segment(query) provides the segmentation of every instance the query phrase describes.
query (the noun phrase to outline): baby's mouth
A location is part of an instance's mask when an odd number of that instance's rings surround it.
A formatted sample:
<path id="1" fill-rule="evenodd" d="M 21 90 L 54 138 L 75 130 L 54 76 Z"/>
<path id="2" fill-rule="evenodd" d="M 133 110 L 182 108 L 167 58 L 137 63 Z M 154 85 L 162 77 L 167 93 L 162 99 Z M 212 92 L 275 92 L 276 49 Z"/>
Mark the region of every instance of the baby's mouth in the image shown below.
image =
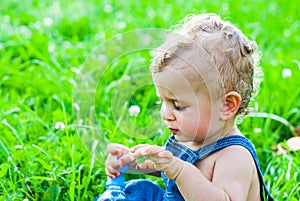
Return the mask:
<path id="1" fill-rule="evenodd" d="M 169 128 L 169 129 L 173 134 L 177 134 L 179 131 L 179 129 L 177 129 Z"/>

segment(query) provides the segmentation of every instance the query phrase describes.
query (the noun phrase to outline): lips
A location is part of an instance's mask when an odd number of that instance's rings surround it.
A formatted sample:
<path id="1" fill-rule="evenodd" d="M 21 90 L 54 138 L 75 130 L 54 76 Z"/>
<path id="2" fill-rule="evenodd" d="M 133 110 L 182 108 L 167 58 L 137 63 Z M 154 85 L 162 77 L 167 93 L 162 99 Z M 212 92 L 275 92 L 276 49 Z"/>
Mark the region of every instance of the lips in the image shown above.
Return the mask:
<path id="1" fill-rule="evenodd" d="M 173 134 L 177 134 L 179 131 L 179 129 L 177 129 L 169 128 L 169 129 Z"/>

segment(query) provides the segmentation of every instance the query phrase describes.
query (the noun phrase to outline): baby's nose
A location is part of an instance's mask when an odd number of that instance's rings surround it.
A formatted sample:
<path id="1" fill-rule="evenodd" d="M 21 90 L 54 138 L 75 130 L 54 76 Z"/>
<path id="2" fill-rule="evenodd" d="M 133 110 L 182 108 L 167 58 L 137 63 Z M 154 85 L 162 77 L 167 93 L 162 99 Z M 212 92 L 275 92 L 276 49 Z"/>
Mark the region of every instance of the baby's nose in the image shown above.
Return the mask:
<path id="1" fill-rule="evenodd" d="M 174 121 L 176 119 L 173 113 L 173 111 L 171 107 L 166 105 L 167 104 L 162 104 L 161 111 L 161 115 L 163 120 L 168 121 Z"/>

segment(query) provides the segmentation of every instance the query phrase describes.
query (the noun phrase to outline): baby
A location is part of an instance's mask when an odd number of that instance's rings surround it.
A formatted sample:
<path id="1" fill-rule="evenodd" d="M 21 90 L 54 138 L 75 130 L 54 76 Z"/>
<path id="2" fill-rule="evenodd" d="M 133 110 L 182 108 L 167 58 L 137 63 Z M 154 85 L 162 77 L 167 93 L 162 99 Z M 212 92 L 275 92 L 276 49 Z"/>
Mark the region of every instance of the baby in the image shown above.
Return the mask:
<path id="1" fill-rule="evenodd" d="M 255 42 L 251 42 L 234 26 L 228 22 L 223 21 L 217 14 L 203 14 L 195 16 L 190 16 L 182 26 L 177 28 L 157 50 L 150 67 L 152 78 L 161 102 L 161 117 L 172 134 L 167 141 L 164 147 L 154 145 L 142 144 L 129 148 L 120 144 L 110 144 L 108 148 L 109 154 L 106 163 L 106 174 L 113 179 L 121 173 L 117 170 L 128 163 L 131 170 L 138 172 L 161 176 L 166 184 L 166 190 L 147 180 L 133 180 L 126 183 L 124 190 L 127 199 L 143 201 L 152 200 L 177 200 L 198 201 L 203 200 L 218 201 L 223 200 L 242 201 L 273 200 L 267 189 L 263 179 L 255 149 L 251 143 L 238 129 L 235 124 L 236 115 L 247 113 L 247 107 L 254 89 L 253 80 L 258 58 L 254 53 L 257 48 Z M 146 159 L 137 165 L 135 164 L 142 156 Z"/>

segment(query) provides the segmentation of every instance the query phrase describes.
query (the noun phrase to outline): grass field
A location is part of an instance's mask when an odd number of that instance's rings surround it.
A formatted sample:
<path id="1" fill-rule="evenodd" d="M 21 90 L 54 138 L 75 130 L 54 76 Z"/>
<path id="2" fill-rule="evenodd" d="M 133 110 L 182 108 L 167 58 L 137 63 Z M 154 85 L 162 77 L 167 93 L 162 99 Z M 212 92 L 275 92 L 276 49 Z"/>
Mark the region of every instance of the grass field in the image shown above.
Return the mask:
<path id="1" fill-rule="evenodd" d="M 103 157 L 100 153 L 91 154 L 91 146 L 87 143 L 85 148 L 74 127 L 77 122 L 74 92 L 78 87 L 78 75 L 82 66 L 88 66 L 86 58 L 91 58 L 91 53 L 104 43 L 118 34 L 138 29 L 153 28 L 168 29 L 189 14 L 194 13 L 214 12 L 229 20 L 240 28 L 250 38 L 257 41 L 262 55 L 261 63 L 265 76 L 259 95 L 251 104 L 255 111 L 267 114 L 265 118 L 257 117 L 246 117 L 239 126 L 245 135 L 251 139 L 257 149 L 265 179 L 273 196 L 279 200 L 296 201 L 300 199 L 300 151 L 288 151 L 280 155 L 274 148 L 279 144 L 285 149 L 287 139 L 295 135 L 281 118 L 287 120 L 288 124 L 296 127 L 300 125 L 300 89 L 299 85 L 300 69 L 300 22 L 299 1 L 294 0 L 287 2 L 283 0 L 235 0 L 216 1 L 202 0 L 196 2 L 179 0 L 171 1 L 119 1 L 109 0 L 99 1 L 69 0 L 63 1 L 9 0 L 0 2 L 0 158 L 0 201 L 23 200 L 91 200 L 104 190 L 105 180 Z M 131 146 L 137 143 L 163 144 L 168 132 L 158 125 L 156 131 L 162 135 L 148 138 L 137 136 L 121 137 L 135 130 L 136 126 L 143 127 L 149 125 L 149 108 L 155 106 L 155 92 L 151 84 L 139 88 L 128 100 L 127 105 L 116 110 L 111 104 L 120 104 L 115 96 L 115 90 L 123 90 L 116 81 L 130 77 L 135 65 L 147 63 L 150 57 L 147 52 L 141 51 L 122 58 L 109 69 L 98 84 L 95 99 L 96 119 L 100 119 L 101 132 L 111 141 L 124 143 Z M 126 117 L 129 105 L 140 105 L 141 115 L 130 120 L 134 124 L 119 124 L 115 116 Z M 127 175 L 128 178 L 141 177 L 138 175 Z M 83 123 L 94 124 L 86 118 Z M 156 178 L 151 178 L 159 183 Z"/>

